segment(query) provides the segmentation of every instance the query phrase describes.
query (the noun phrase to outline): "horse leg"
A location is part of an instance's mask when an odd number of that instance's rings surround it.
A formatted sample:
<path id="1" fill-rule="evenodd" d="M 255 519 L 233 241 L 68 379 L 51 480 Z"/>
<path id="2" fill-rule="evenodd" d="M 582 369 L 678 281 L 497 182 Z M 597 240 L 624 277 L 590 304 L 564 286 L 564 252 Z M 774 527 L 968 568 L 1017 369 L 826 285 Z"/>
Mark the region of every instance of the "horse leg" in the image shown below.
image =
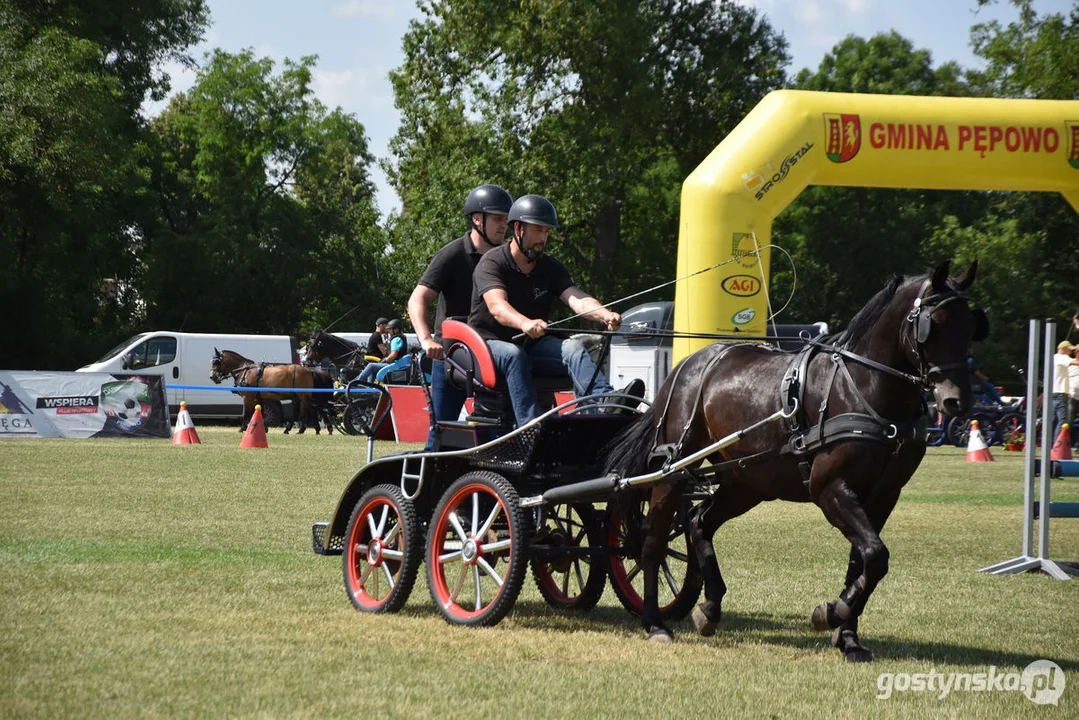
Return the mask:
<path id="1" fill-rule="evenodd" d="M 669 642 L 673 640 L 673 635 L 663 622 L 658 603 L 658 578 L 659 568 L 666 554 L 667 548 L 667 540 L 674 514 L 682 497 L 684 482 L 673 485 L 657 485 L 652 492 L 650 509 L 645 522 L 644 537 L 641 552 L 641 564 L 644 588 L 642 623 L 648 634 L 647 639 L 659 642 Z"/>
<path id="2" fill-rule="evenodd" d="M 240 431 L 244 433 L 253 414 L 253 406 L 249 406 L 248 402 L 245 400 L 243 404 L 243 408 L 241 418 L 241 424 Z"/>
<path id="3" fill-rule="evenodd" d="M 823 604 L 815 609 L 811 618 L 814 629 L 833 629 L 832 644 L 840 650 L 848 662 L 870 662 L 873 658 L 872 653 L 859 644 L 857 634 L 857 619 L 863 611 L 868 599 L 879 582 L 888 572 L 889 553 L 871 519 L 855 494 L 843 480 L 837 480 L 825 488 L 817 501 L 828 520 L 847 537 L 851 544 L 850 560 L 845 581 L 847 585 L 836 601 Z"/>
<path id="4" fill-rule="evenodd" d="M 760 498 L 751 495 L 742 488 L 736 488 L 734 492 L 729 486 L 719 486 L 711 498 L 691 509 L 688 519 L 688 540 L 703 578 L 705 598 L 692 612 L 692 618 L 700 635 L 707 637 L 714 635 L 717 625 L 721 618 L 721 602 L 727 590 L 714 550 L 713 537 L 718 528 L 728 520 L 743 514 L 761 502 Z"/>

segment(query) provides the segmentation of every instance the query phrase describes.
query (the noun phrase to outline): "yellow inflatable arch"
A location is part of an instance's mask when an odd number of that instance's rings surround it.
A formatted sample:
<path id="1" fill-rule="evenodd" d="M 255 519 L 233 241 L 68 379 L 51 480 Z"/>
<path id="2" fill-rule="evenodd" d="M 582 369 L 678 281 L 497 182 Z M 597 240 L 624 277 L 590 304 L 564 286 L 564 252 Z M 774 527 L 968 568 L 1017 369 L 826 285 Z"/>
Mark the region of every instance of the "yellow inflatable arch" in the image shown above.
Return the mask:
<path id="1" fill-rule="evenodd" d="M 682 187 L 677 276 L 675 303 L 675 331 L 764 335 L 767 312 L 767 283 L 770 276 L 770 251 L 742 256 L 770 244 L 772 220 L 808 185 L 939 189 L 1057 191 L 1079 212 L 1079 102 L 848 94 L 783 90 L 768 94 L 689 176 Z M 707 340 L 677 339 L 674 346 L 674 362 L 707 344 Z M 717 270 L 688 276 L 721 263 Z"/>

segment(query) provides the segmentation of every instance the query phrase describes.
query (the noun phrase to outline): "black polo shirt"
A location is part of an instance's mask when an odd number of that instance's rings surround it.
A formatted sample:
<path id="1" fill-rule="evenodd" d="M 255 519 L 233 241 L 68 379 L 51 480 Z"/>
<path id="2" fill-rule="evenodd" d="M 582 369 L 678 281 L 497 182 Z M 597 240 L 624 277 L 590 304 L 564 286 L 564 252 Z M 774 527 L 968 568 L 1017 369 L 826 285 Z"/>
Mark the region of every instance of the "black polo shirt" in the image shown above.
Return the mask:
<path id="1" fill-rule="evenodd" d="M 366 352 L 368 355 L 375 356 L 382 358 L 383 354 L 379 347 L 380 344 L 386 344 L 386 343 L 382 335 L 377 330 L 369 336 L 366 348 Z"/>
<path id="2" fill-rule="evenodd" d="M 466 317 L 470 311 L 472 296 L 472 281 L 473 273 L 483 254 L 476 251 L 468 234 L 448 243 L 434 255 L 418 283 L 439 293 L 435 321 L 432 327 L 434 339 L 441 341 L 441 323 L 448 317 Z"/>
<path id="3" fill-rule="evenodd" d="M 554 300 L 574 284 L 568 269 L 558 260 L 546 254 L 541 255 L 534 268 L 527 274 L 521 271 L 511 254 L 510 244 L 507 243 L 483 256 L 474 273 L 471 309 L 468 322 L 483 338 L 510 341 L 521 330 L 502 325 L 495 320 L 484 301 L 483 294 L 491 289 L 501 289 L 505 291 L 510 305 L 518 312 L 531 319 L 549 319 Z"/>

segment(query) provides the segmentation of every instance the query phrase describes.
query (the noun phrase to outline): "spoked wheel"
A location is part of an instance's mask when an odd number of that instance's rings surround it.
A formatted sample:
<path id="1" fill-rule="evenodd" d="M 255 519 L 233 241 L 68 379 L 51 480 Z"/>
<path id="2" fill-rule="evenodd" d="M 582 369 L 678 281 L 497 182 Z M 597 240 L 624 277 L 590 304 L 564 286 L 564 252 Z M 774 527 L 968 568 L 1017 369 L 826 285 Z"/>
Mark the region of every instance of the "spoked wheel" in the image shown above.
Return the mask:
<path id="1" fill-rule="evenodd" d="M 373 422 L 379 396 L 374 393 L 372 398 L 363 397 L 353 400 L 347 404 L 343 412 L 342 421 L 346 433 L 353 435 L 363 435 Z"/>
<path id="2" fill-rule="evenodd" d="M 592 609 L 602 596 L 606 584 L 607 564 L 603 557 L 574 554 L 573 550 L 585 547 L 603 549 L 605 542 L 605 532 L 599 515 L 591 506 L 582 504 L 572 505 L 555 505 L 545 516 L 543 526 L 537 531 L 533 543 L 534 551 L 540 549 L 555 551 L 565 549 L 566 553 L 542 560 L 533 558 L 531 565 L 534 579 L 542 596 L 549 605 L 556 608 L 582 611 Z"/>
<path id="3" fill-rule="evenodd" d="M 997 434 L 997 427 L 993 418 L 983 415 L 976 415 L 968 417 L 957 417 L 949 420 L 947 433 L 953 444 L 958 447 L 966 448 L 969 444 L 971 423 L 976 420 L 983 439 L 987 446 L 994 444 Z"/>
<path id="4" fill-rule="evenodd" d="M 522 587 L 527 564 L 527 522 L 519 505 L 517 492 L 504 477 L 490 472 L 472 472 L 461 477 L 447 490 L 435 511 L 428 535 L 426 554 L 428 586 L 432 599 L 446 621 L 452 624 L 475 626 L 491 626 L 497 624 L 510 610 Z"/>
<path id="5" fill-rule="evenodd" d="M 624 552 L 610 555 L 610 572 L 612 588 L 622 605 L 631 613 L 639 616 L 643 612 L 644 576 L 640 562 L 640 543 L 644 540 L 638 525 L 647 515 L 649 507 L 648 500 L 641 500 L 629 519 L 624 519 L 621 503 L 613 501 L 608 505 L 607 521 L 608 545 Z M 675 621 L 683 619 L 690 613 L 702 590 L 703 582 L 687 549 L 686 526 L 687 504 L 676 513 L 668 533 L 666 554 L 659 568 L 658 601 L 662 619 Z M 632 532 L 627 530 L 627 525 L 636 529 Z"/>
<path id="6" fill-rule="evenodd" d="M 422 539 L 418 536 L 419 528 L 413 505 L 396 486 L 386 484 L 376 486 L 367 491 L 356 505 L 347 527 L 343 566 L 345 588 L 354 606 L 360 611 L 377 613 L 394 612 L 400 609 L 407 600 L 417 577 L 421 555 Z"/>

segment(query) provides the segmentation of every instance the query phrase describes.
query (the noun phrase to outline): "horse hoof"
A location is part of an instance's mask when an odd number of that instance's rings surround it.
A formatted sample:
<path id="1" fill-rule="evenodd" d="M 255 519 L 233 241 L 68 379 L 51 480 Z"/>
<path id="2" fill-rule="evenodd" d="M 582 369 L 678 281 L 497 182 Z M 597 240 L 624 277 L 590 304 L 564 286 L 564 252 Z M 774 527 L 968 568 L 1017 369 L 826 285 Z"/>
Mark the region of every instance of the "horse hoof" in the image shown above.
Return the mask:
<path id="1" fill-rule="evenodd" d="M 714 635 L 716 631 L 716 627 L 717 623 L 709 620 L 698 604 L 692 611 L 692 618 L 698 632 L 702 637 L 710 637 Z"/>
<path id="2" fill-rule="evenodd" d="M 856 647 L 844 652 L 844 660 L 848 663 L 869 663 L 875 661 L 872 652 L 862 647 Z"/>
<path id="3" fill-rule="evenodd" d="M 673 642 L 673 637 L 669 630 L 661 628 L 652 628 L 646 637 L 649 642 L 664 643 L 669 643 Z"/>
<path id="4" fill-rule="evenodd" d="M 826 631 L 833 628 L 829 621 L 829 616 L 834 614 L 834 603 L 828 602 L 817 606 L 812 613 L 811 620 L 811 624 L 814 631 Z"/>

